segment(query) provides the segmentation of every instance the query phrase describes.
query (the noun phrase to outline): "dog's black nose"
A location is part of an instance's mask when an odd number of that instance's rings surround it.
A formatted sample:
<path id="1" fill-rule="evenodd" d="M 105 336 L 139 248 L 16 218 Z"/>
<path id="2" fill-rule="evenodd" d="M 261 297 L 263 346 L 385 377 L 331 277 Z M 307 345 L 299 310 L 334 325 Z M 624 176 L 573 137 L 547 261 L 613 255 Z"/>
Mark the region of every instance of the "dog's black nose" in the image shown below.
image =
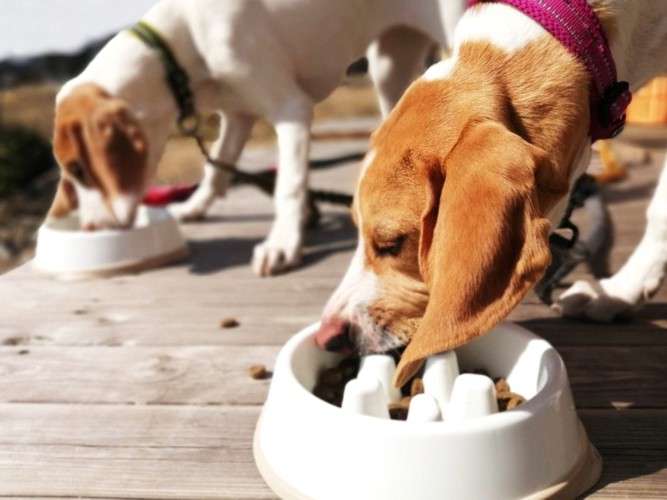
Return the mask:
<path id="1" fill-rule="evenodd" d="M 315 337 L 315 340 L 318 346 L 329 351 L 338 352 L 344 354 L 351 354 L 354 349 L 354 343 L 351 334 L 350 324 L 339 318 L 324 319 Z"/>

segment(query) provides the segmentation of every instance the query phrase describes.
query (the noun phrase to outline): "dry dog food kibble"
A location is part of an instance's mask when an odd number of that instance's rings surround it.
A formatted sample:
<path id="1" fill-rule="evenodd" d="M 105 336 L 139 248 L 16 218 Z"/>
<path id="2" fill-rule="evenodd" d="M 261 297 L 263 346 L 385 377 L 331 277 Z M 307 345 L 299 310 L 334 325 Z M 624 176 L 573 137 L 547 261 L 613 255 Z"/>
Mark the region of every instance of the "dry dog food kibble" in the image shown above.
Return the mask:
<path id="1" fill-rule="evenodd" d="M 509 390 L 497 393 L 497 399 L 499 411 L 511 410 L 526 401 L 522 396 L 511 392 Z"/>
<path id="2" fill-rule="evenodd" d="M 220 321 L 220 327 L 223 328 L 233 328 L 238 326 L 241 324 L 235 318 L 230 317 L 226 318 L 225 318 Z"/>
<path id="3" fill-rule="evenodd" d="M 329 387 L 336 386 L 342 383 L 343 379 L 343 374 L 341 370 L 337 368 L 326 369 L 321 375 L 320 378 L 321 385 L 322 384 Z"/>
<path id="4" fill-rule="evenodd" d="M 356 377 L 359 370 L 360 358 L 344 358 L 337 366 L 323 370 L 319 375 L 316 387 L 314 388 L 313 393 L 319 398 L 329 403 L 341 407 L 344 388 L 347 383 Z"/>
<path id="5" fill-rule="evenodd" d="M 398 403 L 389 403 L 388 407 L 390 418 L 393 420 L 407 420 L 409 405 L 410 404 L 406 405 L 402 402 Z"/>
<path id="6" fill-rule="evenodd" d="M 497 377 L 499 378 L 494 379 L 495 389 L 497 394 L 508 392 L 510 391 L 509 385 L 505 379 L 501 377 Z"/>
<path id="7" fill-rule="evenodd" d="M 348 382 L 356 377 L 359 370 L 360 361 L 358 357 L 344 358 L 337 366 L 323 370 L 319 375 L 313 394 L 324 401 L 339 407 L 341 406 L 345 386 Z M 423 380 L 419 377 L 415 377 L 403 389 L 404 396 L 400 402 L 388 404 L 389 415 L 392 420 L 406 420 L 410 403 L 414 396 L 424 393 L 424 387 Z M 512 410 L 527 400 L 521 395 L 511 392 L 508 382 L 502 377 L 493 378 L 499 411 Z M 471 372 L 492 378 L 486 370 L 476 369 Z"/>
<path id="8" fill-rule="evenodd" d="M 262 379 L 267 378 L 268 374 L 269 373 L 264 365 L 254 365 L 249 368 L 249 375 L 254 379 L 258 380 Z"/>

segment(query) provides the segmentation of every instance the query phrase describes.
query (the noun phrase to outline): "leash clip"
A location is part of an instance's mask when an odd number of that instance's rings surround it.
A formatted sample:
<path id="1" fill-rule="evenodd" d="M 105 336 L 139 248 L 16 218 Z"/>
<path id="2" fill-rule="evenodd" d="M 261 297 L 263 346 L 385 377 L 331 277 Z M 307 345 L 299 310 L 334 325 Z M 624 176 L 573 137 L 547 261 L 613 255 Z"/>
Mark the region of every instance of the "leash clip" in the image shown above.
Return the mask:
<path id="1" fill-rule="evenodd" d="M 200 122 L 200 118 L 197 114 L 193 113 L 191 114 L 179 117 L 177 123 L 179 131 L 183 136 L 190 137 L 195 137 L 199 128 Z"/>
<path id="2" fill-rule="evenodd" d="M 569 220 L 565 220 L 560 225 L 559 229 L 566 229 L 571 231 L 571 235 L 569 238 L 561 234 L 555 233 L 551 234 L 549 238 L 549 244 L 562 249 L 568 250 L 572 249 L 578 240 L 579 236 L 579 232 L 578 227 Z"/>

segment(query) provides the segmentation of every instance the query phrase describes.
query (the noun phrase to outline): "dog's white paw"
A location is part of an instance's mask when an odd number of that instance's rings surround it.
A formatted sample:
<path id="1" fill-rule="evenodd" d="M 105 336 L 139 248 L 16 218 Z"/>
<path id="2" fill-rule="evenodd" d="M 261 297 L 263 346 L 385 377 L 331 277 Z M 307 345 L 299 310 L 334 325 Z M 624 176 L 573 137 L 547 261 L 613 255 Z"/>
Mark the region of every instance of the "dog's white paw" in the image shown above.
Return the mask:
<path id="1" fill-rule="evenodd" d="M 252 263 L 253 271 L 260 276 L 265 277 L 279 274 L 299 264 L 301 260 L 301 245 L 297 243 L 288 244 L 269 238 L 254 248 Z"/>
<path id="2" fill-rule="evenodd" d="M 610 280 L 600 280 L 598 289 L 585 281 L 577 281 L 561 295 L 556 303 L 552 307 L 566 317 L 586 319 L 598 322 L 610 322 L 615 319 L 626 318 L 632 315 L 641 304 L 643 297 L 639 296 L 635 297 L 631 294 L 623 293 L 616 293 L 614 282 Z"/>
<path id="3" fill-rule="evenodd" d="M 191 203 L 190 201 L 168 204 L 167 209 L 173 218 L 179 221 L 191 221 L 200 220 L 205 217 L 207 210 L 207 206 L 199 203 Z"/>

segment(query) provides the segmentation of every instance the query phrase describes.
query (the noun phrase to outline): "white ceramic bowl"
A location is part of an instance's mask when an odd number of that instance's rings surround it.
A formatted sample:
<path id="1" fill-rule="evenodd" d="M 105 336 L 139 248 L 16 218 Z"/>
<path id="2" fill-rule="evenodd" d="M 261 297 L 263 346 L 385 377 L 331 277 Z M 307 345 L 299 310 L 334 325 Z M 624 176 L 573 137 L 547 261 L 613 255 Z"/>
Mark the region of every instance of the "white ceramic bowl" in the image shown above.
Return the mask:
<path id="1" fill-rule="evenodd" d="M 140 270 L 164 264 L 185 257 L 188 252 L 187 244 L 181 234 L 176 222 L 166 210 L 142 205 L 138 210 L 134 228 L 120 230 L 80 231 L 76 212 L 65 218 L 49 219 L 38 229 L 36 250 L 33 264 L 37 269 L 63 277 L 75 277 L 99 276 Z"/>
<path id="2" fill-rule="evenodd" d="M 455 351 L 461 370 L 485 369 L 494 376 L 505 376 L 513 391 L 526 397 L 527 401 L 515 409 L 455 422 L 403 422 L 350 413 L 319 399 L 311 393 L 321 370 L 336 365 L 341 356 L 320 350 L 313 341 L 318 324 L 311 325 L 289 340 L 277 358 L 270 390 L 255 431 L 254 446 L 255 461 L 264 479 L 282 499 L 296 499 L 422 500 L 450 498 L 457 500 L 575 498 L 593 485 L 602 473 L 601 460 L 577 417 L 563 362 L 550 344 L 517 325 L 505 322 L 483 336 Z"/>

